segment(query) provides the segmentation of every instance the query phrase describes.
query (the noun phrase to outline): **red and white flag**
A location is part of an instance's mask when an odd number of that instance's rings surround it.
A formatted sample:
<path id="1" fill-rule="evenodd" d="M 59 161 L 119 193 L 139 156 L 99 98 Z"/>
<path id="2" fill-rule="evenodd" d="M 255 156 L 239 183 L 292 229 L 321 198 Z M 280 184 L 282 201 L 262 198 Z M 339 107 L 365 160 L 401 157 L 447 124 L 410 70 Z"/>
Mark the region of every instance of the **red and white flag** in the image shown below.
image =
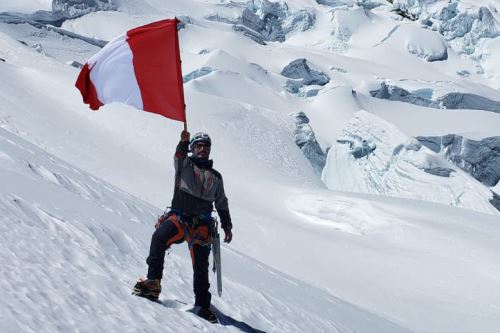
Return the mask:
<path id="1" fill-rule="evenodd" d="M 133 29 L 117 37 L 111 41 L 99 52 L 89 59 L 81 71 L 75 85 L 81 92 L 84 103 L 89 104 L 91 109 L 96 110 L 102 105 L 113 102 L 120 102 L 133 106 L 138 109 L 162 115 L 168 118 L 186 122 L 180 55 L 177 31 L 177 25 L 180 21 L 176 18 L 156 22 Z"/>

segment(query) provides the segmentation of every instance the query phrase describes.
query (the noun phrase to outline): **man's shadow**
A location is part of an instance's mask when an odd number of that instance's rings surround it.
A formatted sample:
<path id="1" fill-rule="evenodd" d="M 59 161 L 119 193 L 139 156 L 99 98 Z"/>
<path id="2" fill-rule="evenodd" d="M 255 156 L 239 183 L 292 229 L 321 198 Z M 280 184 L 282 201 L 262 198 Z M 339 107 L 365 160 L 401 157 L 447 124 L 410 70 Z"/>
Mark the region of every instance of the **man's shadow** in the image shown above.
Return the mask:
<path id="1" fill-rule="evenodd" d="M 230 316 L 223 313 L 213 305 L 211 307 L 217 316 L 221 325 L 228 326 L 233 326 L 237 328 L 243 332 L 250 333 L 264 333 L 266 332 L 252 327 L 246 323 L 235 319 Z"/>
<path id="2" fill-rule="evenodd" d="M 211 308 L 219 319 L 219 324 L 226 326 L 231 326 L 235 327 L 243 332 L 248 333 L 265 333 L 267 332 L 252 327 L 246 323 L 235 319 L 230 316 L 223 313 L 212 304 Z M 156 302 L 169 308 L 179 309 L 196 314 L 198 309 L 194 307 L 190 308 L 188 304 L 179 300 L 162 300 Z"/>

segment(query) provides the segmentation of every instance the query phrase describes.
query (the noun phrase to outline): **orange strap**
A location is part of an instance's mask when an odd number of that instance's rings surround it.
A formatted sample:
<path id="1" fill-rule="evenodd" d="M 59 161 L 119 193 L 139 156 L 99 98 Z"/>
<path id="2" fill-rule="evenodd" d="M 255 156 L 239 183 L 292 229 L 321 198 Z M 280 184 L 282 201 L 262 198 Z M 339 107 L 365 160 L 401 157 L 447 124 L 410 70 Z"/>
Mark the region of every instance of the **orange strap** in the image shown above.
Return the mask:
<path id="1" fill-rule="evenodd" d="M 169 246 L 174 243 L 183 239 L 185 235 L 183 226 L 182 226 L 177 217 L 177 215 L 173 214 L 167 218 L 167 220 L 172 222 L 176 227 L 178 232 L 171 238 L 167 241 L 167 245 Z"/>

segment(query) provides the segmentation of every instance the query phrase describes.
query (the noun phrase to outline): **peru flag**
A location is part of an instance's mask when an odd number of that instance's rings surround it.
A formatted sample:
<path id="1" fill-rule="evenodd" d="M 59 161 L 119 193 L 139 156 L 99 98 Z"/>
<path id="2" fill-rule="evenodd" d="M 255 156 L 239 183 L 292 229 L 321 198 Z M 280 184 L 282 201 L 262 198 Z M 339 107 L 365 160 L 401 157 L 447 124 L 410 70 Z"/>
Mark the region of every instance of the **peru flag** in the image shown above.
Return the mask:
<path id="1" fill-rule="evenodd" d="M 162 115 L 168 118 L 180 121 L 186 121 L 180 56 L 177 29 L 177 25 L 180 21 L 176 18 L 156 22 L 133 29 L 117 37 L 111 41 L 99 52 L 89 59 L 81 71 L 75 85 L 81 92 L 84 103 L 89 104 L 91 109 L 98 110 L 100 106 L 108 103 L 119 102 L 131 105 L 138 109 Z"/>

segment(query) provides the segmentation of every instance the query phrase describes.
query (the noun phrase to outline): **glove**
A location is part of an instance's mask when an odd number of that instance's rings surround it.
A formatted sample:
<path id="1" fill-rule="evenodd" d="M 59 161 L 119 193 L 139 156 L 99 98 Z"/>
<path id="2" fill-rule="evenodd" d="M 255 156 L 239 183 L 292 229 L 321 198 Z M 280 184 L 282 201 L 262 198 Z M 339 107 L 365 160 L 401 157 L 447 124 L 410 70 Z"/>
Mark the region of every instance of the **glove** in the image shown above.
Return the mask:
<path id="1" fill-rule="evenodd" d="M 181 141 L 185 142 L 189 142 L 190 140 L 190 133 L 186 131 L 182 131 L 181 134 Z"/>
<path id="2" fill-rule="evenodd" d="M 227 228 L 222 230 L 224 230 L 225 237 L 224 238 L 224 242 L 226 243 L 230 243 L 232 240 L 232 236 L 233 238 L 231 228 Z"/>

